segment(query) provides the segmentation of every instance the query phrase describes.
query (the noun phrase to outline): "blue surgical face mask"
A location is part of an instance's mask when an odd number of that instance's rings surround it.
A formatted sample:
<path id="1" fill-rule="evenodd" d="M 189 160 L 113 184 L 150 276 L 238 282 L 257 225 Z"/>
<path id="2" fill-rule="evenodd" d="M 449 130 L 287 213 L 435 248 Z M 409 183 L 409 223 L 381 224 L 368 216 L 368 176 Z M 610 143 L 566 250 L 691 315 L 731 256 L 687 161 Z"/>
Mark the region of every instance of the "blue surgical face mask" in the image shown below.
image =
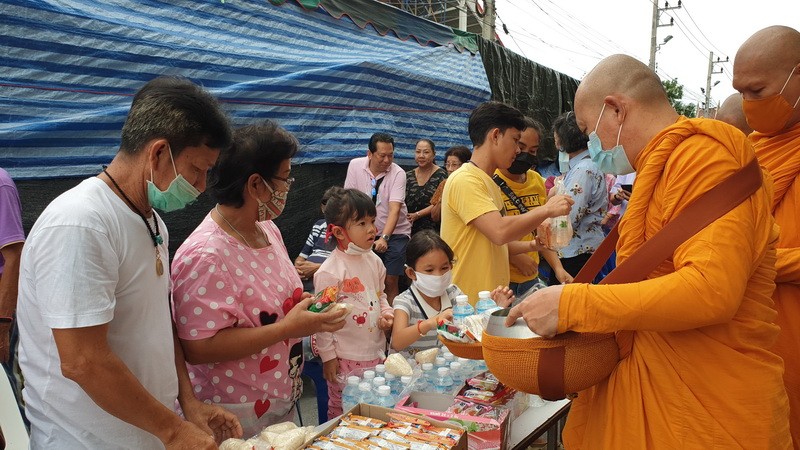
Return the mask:
<path id="1" fill-rule="evenodd" d="M 570 158 L 568 153 L 559 148 L 558 151 L 558 158 L 559 170 L 562 174 L 569 171 L 569 164 Z"/>
<path id="2" fill-rule="evenodd" d="M 589 154 L 592 160 L 603 173 L 608 173 L 616 175 L 622 175 L 632 173 L 635 171 L 631 165 L 625 152 L 622 145 L 619 144 L 619 139 L 621 134 L 622 124 L 620 124 L 616 146 L 609 150 L 604 150 L 596 131 L 605 108 L 604 104 L 594 130 L 589 136 L 588 147 Z"/>
<path id="3" fill-rule="evenodd" d="M 152 181 L 153 177 L 153 172 L 151 167 L 151 180 L 147 180 L 147 187 L 148 199 L 151 206 L 165 212 L 169 212 L 181 209 L 190 204 L 199 196 L 200 192 L 185 179 L 182 175 L 178 174 L 174 163 L 174 159 L 169 145 L 168 149 L 173 167 L 176 176 L 165 191 L 159 190 Z"/>

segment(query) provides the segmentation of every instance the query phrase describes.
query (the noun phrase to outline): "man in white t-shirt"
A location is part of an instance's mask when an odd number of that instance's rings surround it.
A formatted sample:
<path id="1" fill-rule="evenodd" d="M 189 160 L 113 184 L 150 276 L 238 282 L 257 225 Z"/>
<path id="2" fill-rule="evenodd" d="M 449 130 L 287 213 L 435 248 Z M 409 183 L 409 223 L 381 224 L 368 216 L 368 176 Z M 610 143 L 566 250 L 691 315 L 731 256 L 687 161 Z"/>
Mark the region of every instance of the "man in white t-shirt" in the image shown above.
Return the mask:
<path id="1" fill-rule="evenodd" d="M 88 179 L 55 199 L 36 221 L 23 251 L 17 316 L 20 332 L 20 364 L 25 380 L 23 395 L 31 425 L 31 448 L 86 449 L 217 448 L 214 441 L 242 434 L 236 416 L 218 407 L 202 403 L 194 397 L 180 345 L 176 345 L 169 311 L 168 231 L 153 207 L 168 211 L 182 208 L 205 189 L 207 171 L 213 166 L 221 150 L 228 147 L 232 138 L 228 120 L 212 96 L 185 79 L 161 77 L 148 82 L 135 96 L 123 129 L 120 149 L 112 162 L 100 175 Z M 177 399 L 186 421 L 174 411 Z"/>

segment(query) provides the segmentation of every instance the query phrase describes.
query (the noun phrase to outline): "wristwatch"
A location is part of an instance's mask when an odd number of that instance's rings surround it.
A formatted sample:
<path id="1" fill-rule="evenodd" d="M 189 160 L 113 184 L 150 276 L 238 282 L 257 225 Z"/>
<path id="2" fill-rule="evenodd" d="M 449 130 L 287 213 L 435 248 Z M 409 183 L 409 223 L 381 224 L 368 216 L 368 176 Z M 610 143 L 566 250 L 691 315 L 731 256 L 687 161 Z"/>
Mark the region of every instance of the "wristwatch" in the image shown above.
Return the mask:
<path id="1" fill-rule="evenodd" d="M 387 234 L 385 234 L 380 237 L 385 240 L 387 242 L 389 241 L 391 236 Z"/>

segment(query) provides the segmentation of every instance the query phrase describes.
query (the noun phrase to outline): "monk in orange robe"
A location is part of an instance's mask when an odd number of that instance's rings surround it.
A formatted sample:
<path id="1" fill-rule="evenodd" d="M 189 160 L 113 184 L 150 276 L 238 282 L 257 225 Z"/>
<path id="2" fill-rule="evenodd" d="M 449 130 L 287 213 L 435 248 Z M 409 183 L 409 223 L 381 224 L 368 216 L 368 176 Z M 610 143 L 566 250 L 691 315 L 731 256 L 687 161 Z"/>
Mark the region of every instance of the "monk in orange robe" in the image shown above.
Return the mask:
<path id="1" fill-rule="evenodd" d="M 782 379 L 783 361 L 770 350 L 777 337 L 776 312 L 771 297 L 774 287 L 777 230 L 771 215 L 771 182 L 768 174 L 763 185 L 755 194 L 682 244 L 642 282 L 613 285 L 568 284 L 539 290 L 510 311 L 509 322 L 522 316 L 533 331 L 545 337 L 567 331 L 608 333 L 629 329 L 632 342 L 622 349 L 623 357 L 608 379 L 579 393 L 572 406 L 562 438 L 567 449 L 644 449 L 707 448 L 791 449 L 787 398 Z M 637 170 L 636 189 L 619 224 L 618 262 L 623 262 L 694 200 L 752 161 L 755 155 L 745 135 L 726 123 L 709 119 L 688 119 L 677 114 L 670 104 L 657 76 L 642 63 L 624 54 L 605 58 L 583 79 L 575 96 L 575 111 L 580 128 L 590 135 L 590 152 L 603 170 L 618 173 Z"/>
<path id="2" fill-rule="evenodd" d="M 800 227 L 800 184 L 798 176 L 800 172 L 800 32 L 789 27 L 775 26 L 757 32 L 742 45 L 735 58 L 733 85 L 743 95 L 743 107 L 748 123 L 757 131 L 749 136 L 759 161 L 770 173 L 774 181 L 774 195 L 771 210 L 780 228 L 780 237 L 777 244 L 776 289 L 773 296 L 778 314 L 777 322 L 781 329 L 774 351 L 784 359 L 785 367 L 784 380 L 790 402 L 792 433 L 795 449 L 800 449 Z"/>
<path id="3" fill-rule="evenodd" d="M 746 135 L 748 135 L 754 131 L 747 123 L 742 107 L 742 96 L 738 93 L 734 93 L 727 98 L 718 109 L 715 119 L 725 122 L 741 130 Z"/>

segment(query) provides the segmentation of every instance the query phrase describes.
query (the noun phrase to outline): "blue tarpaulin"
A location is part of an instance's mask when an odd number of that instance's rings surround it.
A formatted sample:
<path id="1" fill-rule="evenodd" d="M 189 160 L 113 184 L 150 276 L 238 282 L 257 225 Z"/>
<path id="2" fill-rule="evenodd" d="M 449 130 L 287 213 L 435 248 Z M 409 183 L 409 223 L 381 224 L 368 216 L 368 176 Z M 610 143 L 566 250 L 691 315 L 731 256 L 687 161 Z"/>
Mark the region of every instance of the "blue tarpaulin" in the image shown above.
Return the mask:
<path id="1" fill-rule="evenodd" d="M 448 45 L 421 44 L 415 39 L 401 40 L 391 32 L 382 35 L 369 25 L 362 29 L 347 18 L 336 19 L 321 8 L 306 10 L 291 1 L 278 6 L 262 1 L 237 0 L 198 2 L 185 0 L 169 2 L 115 0 L 103 2 L 85 0 L 55 1 L 6 0 L 0 7 L 0 137 L 0 165 L 17 179 L 83 176 L 97 173 L 99 165 L 110 161 L 118 148 L 120 131 L 133 95 L 145 82 L 159 75 L 182 75 L 204 86 L 220 99 L 236 126 L 267 118 L 276 120 L 299 138 L 302 148 L 295 163 L 343 162 L 365 154 L 367 140 L 374 131 L 385 131 L 395 135 L 398 162 L 410 162 L 417 138 L 432 138 L 440 148 L 468 144 L 466 122 L 470 109 L 492 96 L 480 56 Z"/>

